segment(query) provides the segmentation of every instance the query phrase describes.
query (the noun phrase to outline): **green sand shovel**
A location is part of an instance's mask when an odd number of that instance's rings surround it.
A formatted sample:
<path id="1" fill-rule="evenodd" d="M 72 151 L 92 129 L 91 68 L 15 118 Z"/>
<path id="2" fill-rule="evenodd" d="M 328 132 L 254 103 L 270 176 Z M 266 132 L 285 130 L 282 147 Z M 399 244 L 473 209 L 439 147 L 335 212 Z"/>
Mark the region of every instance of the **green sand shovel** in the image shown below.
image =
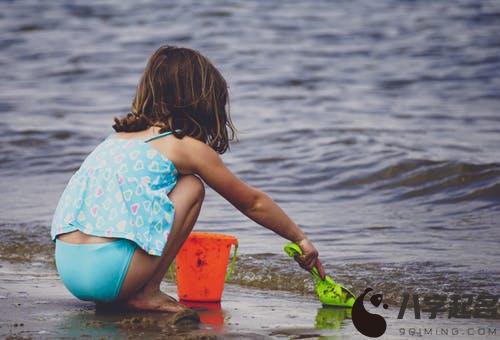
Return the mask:
<path id="1" fill-rule="evenodd" d="M 352 308 L 356 298 L 354 294 L 346 288 L 334 281 L 331 277 L 327 275 L 324 280 L 322 280 L 317 268 L 315 266 L 310 272 L 315 283 L 315 291 L 320 301 L 323 305 Z M 302 249 L 295 243 L 289 243 L 284 247 L 284 251 L 291 257 L 299 256 L 302 255 Z"/>

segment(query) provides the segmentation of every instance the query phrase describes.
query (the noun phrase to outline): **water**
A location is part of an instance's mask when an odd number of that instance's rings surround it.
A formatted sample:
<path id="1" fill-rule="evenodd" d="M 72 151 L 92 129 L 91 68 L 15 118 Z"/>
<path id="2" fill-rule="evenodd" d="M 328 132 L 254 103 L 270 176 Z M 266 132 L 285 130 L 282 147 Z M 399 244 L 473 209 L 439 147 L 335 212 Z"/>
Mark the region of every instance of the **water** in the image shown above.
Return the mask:
<path id="1" fill-rule="evenodd" d="M 308 234 L 318 248 L 329 274 L 360 292 L 368 285 L 381 289 L 394 301 L 406 289 L 451 293 L 480 292 L 499 293 L 500 189 L 500 4 L 493 1 L 376 1 L 303 2 L 255 1 L 229 2 L 217 1 L 176 3 L 154 0 L 142 5 L 132 1 L 84 2 L 63 0 L 55 2 L 3 2 L 0 6 L 0 75 L 0 149 L 1 198 L 0 259 L 34 263 L 52 260 L 48 229 L 57 201 L 66 183 L 88 153 L 112 131 L 113 117 L 128 113 L 135 87 L 149 55 L 163 43 L 197 48 L 217 65 L 230 85 L 231 111 L 240 139 L 223 158 L 229 167 L 244 180 L 270 194 Z M 233 282 L 253 287 L 310 293 L 312 287 L 305 274 L 282 254 L 283 240 L 243 216 L 209 189 L 197 229 L 235 234 L 240 240 L 240 258 Z"/>

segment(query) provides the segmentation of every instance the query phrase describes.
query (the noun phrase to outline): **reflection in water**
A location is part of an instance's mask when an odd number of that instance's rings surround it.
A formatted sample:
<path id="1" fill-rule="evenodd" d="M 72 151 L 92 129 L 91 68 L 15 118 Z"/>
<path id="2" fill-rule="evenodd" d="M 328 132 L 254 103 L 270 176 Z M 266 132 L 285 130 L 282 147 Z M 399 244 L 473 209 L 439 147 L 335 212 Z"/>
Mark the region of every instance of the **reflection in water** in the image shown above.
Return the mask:
<path id="1" fill-rule="evenodd" d="M 60 337 L 77 338 L 83 337 L 98 338 L 106 337 L 113 338 L 118 338 L 125 335 L 116 322 L 117 317 L 116 313 L 114 316 L 105 312 L 96 312 L 95 314 L 90 312 L 71 314 L 64 318 L 64 317 L 60 319 L 60 323 L 55 325 L 56 331 Z"/>
<path id="2" fill-rule="evenodd" d="M 306 338 L 317 338 L 321 339 L 325 338 L 330 339 L 341 339 L 345 337 L 341 336 L 337 336 L 335 331 L 334 334 L 328 334 L 331 332 L 320 332 L 317 330 L 339 330 L 342 328 L 344 320 L 351 318 L 351 308 L 343 308 L 337 307 L 325 306 L 318 309 L 316 315 L 314 328 L 283 328 L 277 329 L 270 333 L 271 336 L 286 336 L 289 338 L 297 339 Z"/>
<path id="3" fill-rule="evenodd" d="M 194 309 L 198 313 L 200 320 L 203 324 L 208 325 L 213 329 L 218 331 L 223 329 L 224 323 L 224 313 L 221 307 L 220 302 L 211 303 L 205 302 L 200 302 L 182 301 L 182 304 Z"/>
<path id="4" fill-rule="evenodd" d="M 119 339 L 129 337 L 135 338 L 144 337 L 148 339 L 159 336 L 164 337 L 168 337 L 173 335 L 192 334 L 210 335 L 205 331 L 199 328 L 199 319 L 190 311 L 174 313 L 167 313 L 125 312 L 119 305 L 106 307 L 97 307 L 94 313 L 92 310 L 79 313 L 69 313 L 66 318 L 63 315 L 55 325 L 54 333 L 59 337 L 79 338 L 83 337 L 95 339 L 106 338 Z"/>
<path id="5" fill-rule="evenodd" d="M 344 319 L 351 319 L 352 308 L 326 307 L 319 308 L 316 316 L 315 323 L 315 329 L 341 329 Z"/>

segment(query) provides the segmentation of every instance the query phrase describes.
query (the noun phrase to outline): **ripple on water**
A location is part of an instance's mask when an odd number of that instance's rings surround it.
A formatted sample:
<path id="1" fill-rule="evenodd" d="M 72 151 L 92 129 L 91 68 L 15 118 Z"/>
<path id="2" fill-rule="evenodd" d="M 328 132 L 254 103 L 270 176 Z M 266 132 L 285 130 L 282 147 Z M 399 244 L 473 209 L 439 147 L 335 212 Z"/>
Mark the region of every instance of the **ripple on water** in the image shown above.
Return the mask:
<path id="1" fill-rule="evenodd" d="M 0 226 L 1 254 L 25 250 L 29 259 L 37 258 L 32 251 L 47 251 L 37 237 L 47 232 L 50 217 L 67 180 L 94 147 L 111 131 L 112 118 L 129 111 L 135 87 L 148 57 L 161 44 L 177 44 L 199 49 L 219 67 L 230 88 L 232 115 L 242 138 L 223 158 L 243 180 L 268 192 L 316 242 L 328 268 L 340 280 L 359 290 L 372 283 L 396 297 L 402 287 L 455 290 L 498 289 L 498 267 L 492 243 L 500 241 L 498 227 L 500 193 L 499 86 L 500 39 L 497 2 L 465 0 L 458 3 L 361 0 L 335 3 L 319 0 L 312 7 L 305 2 L 253 1 L 229 4 L 219 2 L 170 4 L 155 0 L 146 4 L 129 1 L 78 4 L 68 0 L 60 2 L 14 2 L 3 8 L 0 64 L 4 81 L 0 83 L 0 170 L 3 192 L 14 192 L 17 199 L 1 200 L 3 219 L 19 223 L 12 227 Z M 268 288 L 311 292 L 305 274 L 289 270 L 289 262 L 280 260 L 282 242 L 244 217 L 215 194 L 208 192 L 199 223 L 211 231 L 235 232 L 241 241 L 243 255 L 234 281 Z M 9 230 L 30 230 L 40 231 L 17 240 Z M 247 254 L 273 253 L 269 261 L 258 261 Z M 43 231 L 24 223 L 28 220 L 44 220 Z M 12 183 L 31 183 L 30 189 L 19 188 Z"/>

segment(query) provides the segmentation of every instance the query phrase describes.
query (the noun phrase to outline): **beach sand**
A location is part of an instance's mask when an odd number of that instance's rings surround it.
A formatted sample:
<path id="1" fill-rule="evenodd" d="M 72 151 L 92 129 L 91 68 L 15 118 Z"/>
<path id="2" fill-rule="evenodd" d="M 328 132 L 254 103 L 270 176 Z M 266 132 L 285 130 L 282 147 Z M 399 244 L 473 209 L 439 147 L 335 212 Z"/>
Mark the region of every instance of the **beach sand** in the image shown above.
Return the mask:
<path id="1" fill-rule="evenodd" d="M 191 315 L 178 315 L 159 313 L 138 313 L 103 310 L 96 308 L 94 303 L 77 300 L 64 288 L 55 271 L 42 266 L 27 269 L 19 264 L 2 263 L 0 270 L 0 337 L 14 339 L 41 339 L 76 338 L 119 339 L 128 338 L 157 339 L 161 338 L 184 339 L 267 339 L 278 338 L 301 339 L 356 339 L 364 337 L 355 329 L 352 323 L 349 310 L 326 308 L 322 307 L 312 295 L 305 296 L 283 291 L 259 290 L 228 284 L 225 288 L 222 304 L 191 305 L 198 313 L 201 323 L 196 322 Z M 409 312 L 406 319 L 396 320 L 398 308 L 392 306 L 387 310 L 378 309 L 374 312 L 382 314 L 387 320 L 388 328 L 382 339 L 390 339 L 415 338 L 415 336 L 400 336 L 400 329 L 421 328 L 454 328 L 465 329 L 468 323 L 476 329 L 480 327 L 499 328 L 498 320 L 480 320 L 466 321 L 454 319 L 412 320 Z M 170 282 L 164 282 L 162 288 L 168 293 L 176 297 L 176 286 Z M 471 336 L 460 334 L 451 336 L 439 336 L 440 339 L 453 338 L 471 338 Z M 482 339 L 498 338 L 494 336 L 477 336 Z M 434 338 L 434 336 L 425 336 L 422 338 Z"/>

